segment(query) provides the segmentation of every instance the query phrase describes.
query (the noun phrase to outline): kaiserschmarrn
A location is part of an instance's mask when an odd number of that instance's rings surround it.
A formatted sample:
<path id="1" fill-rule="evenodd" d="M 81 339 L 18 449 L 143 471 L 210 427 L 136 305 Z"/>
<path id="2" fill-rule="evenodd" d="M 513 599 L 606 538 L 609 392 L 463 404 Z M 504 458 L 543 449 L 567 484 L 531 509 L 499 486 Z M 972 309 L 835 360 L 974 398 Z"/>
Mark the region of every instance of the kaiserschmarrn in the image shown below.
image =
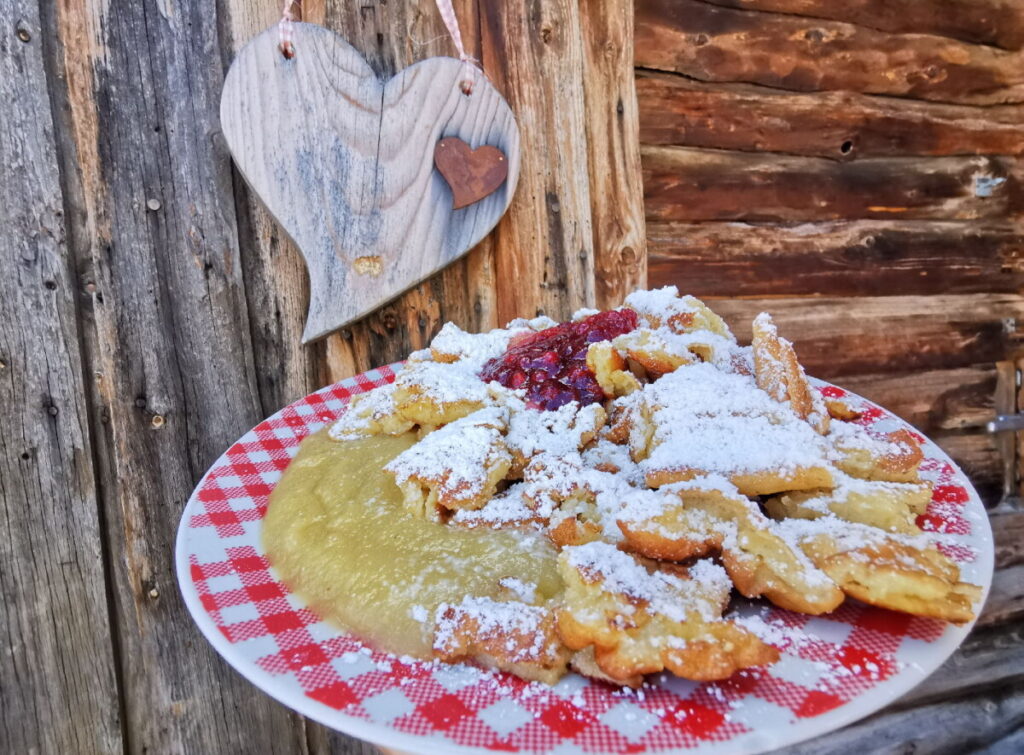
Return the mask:
<path id="1" fill-rule="evenodd" d="M 742 347 L 723 320 L 699 300 L 669 288 L 631 293 L 617 311 L 579 313 L 572 321 L 518 320 L 490 333 L 470 334 L 448 323 L 425 350 L 413 354 L 392 383 L 354 397 L 340 419 L 315 441 L 320 452 L 364 449 L 372 439 L 394 440 L 372 446 L 379 469 L 365 473 L 352 461 L 345 488 L 368 512 L 363 533 L 327 524 L 333 507 L 358 505 L 330 499 L 329 462 L 301 454 L 295 464 L 320 476 L 302 490 L 315 490 L 322 500 L 299 526 L 273 498 L 267 551 L 288 579 L 316 585 L 318 608 L 360 587 L 340 588 L 318 568 L 304 568 L 297 560 L 305 534 L 327 525 L 333 538 L 324 553 L 343 548 L 344 537 L 371 539 L 361 552 L 383 580 L 415 582 L 416 587 L 377 592 L 376 622 L 387 622 L 394 633 L 370 637 L 388 648 L 452 662 L 468 661 L 552 684 L 570 670 L 617 684 L 638 686 L 646 674 L 666 671 L 693 680 L 723 679 L 743 668 L 772 664 L 779 651 L 725 614 L 733 593 L 806 614 L 828 614 L 850 597 L 880 607 L 960 623 L 973 619 L 981 590 L 960 580 L 958 567 L 916 523 L 931 499 L 931 486 L 918 475 L 923 452 L 913 432 L 877 433 L 858 423 L 857 409 L 823 396 L 808 379 L 794 349 L 766 313 L 754 319 L 752 344 Z M 336 612 L 341 621 L 373 636 L 372 622 L 346 621 L 355 610 Z"/>

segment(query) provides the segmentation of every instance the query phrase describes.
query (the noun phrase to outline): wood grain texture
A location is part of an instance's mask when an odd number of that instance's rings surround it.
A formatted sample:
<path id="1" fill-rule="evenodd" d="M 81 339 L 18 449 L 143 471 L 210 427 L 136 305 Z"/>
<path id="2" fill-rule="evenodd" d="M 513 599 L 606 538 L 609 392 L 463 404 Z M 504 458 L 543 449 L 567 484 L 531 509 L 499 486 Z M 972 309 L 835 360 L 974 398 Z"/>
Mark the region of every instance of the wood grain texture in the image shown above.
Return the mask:
<path id="1" fill-rule="evenodd" d="M 804 222 L 846 219 L 966 220 L 1016 218 L 1024 208 L 1020 163 L 1015 159 L 990 156 L 868 159 L 845 163 L 819 158 L 672 147 L 644 146 L 642 152 L 647 220 L 674 221 L 736 220 L 755 221 Z"/>
<path id="2" fill-rule="evenodd" d="M 710 305 L 725 318 L 741 340 L 749 341 L 751 320 L 761 311 L 771 311 L 782 335 L 794 342 L 801 361 L 809 373 L 825 379 L 854 375 L 864 375 L 965 367 L 996 361 L 1020 346 L 1020 336 L 1016 328 L 1024 313 L 1024 296 L 973 294 L 969 295 L 824 298 L 721 299 L 708 301 Z"/>
<path id="3" fill-rule="evenodd" d="M 705 81 L 751 83 L 798 91 L 844 90 L 947 102 L 994 104 L 1024 101 L 1024 70 L 1022 53 L 966 43 L 944 37 L 916 34 L 892 34 L 845 23 L 787 15 L 716 7 L 698 0 L 638 0 L 636 7 L 636 62 L 637 66 L 677 72 Z"/>
<path id="4" fill-rule="evenodd" d="M 595 262 L 596 306 L 602 309 L 618 307 L 626 295 L 635 289 L 646 287 L 646 249 L 637 103 L 633 71 L 633 6 L 629 0 L 583 0 L 580 4 L 584 59 L 584 89 L 586 112 L 586 131 Z"/>
<path id="5" fill-rule="evenodd" d="M 58 113 L 67 119 L 61 158 L 74 263 L 86 281 L 83 305 L 91 414 L 110 556 L 110 572 L 127 750 L 161 752 L 292 751 L 304 743 L 304 731 L 292 713 L 257 695 L 210 650 L 175 595 L 173 540 L 181 508 L 203 471 L 229 443 L 261 417 L 239 256 L 229 158 L 217 138 L 216 104 L 223 76 L 217 55 L 217 17 L 207 8 L 133 4 L 112 15 L 91 2 L 83 8 L 59 7 L 54 17 L 54 38 L 62 41 L 63 76 L 51 93 Z"/>
<path id="6" fill-rule="evenodd" d="M 860 94 L 852 91 L 800 93 L 747 84 L 707 83 L 681 75 L 640 70 L 636 82 L 640 119 L 640 139 L 645 144 L 686 146 L 749 151 L 765 151 L 824 157 L 842 161 L 873 157 L 943 156 L 971 154 L 1019 155 L 1024 152 L 1023 107 L 1019 105 L 985 107 L 936 103 Z"/>
<path id="7" fill-rule="evenodd" d="M 510 211 L 498 225 L 495 235 L 495 260 L 498 320 L 504 322 L 518 316 L 533 316 L 541 312 L 557 319 L 567 319 L 575 309 L 596 303 L 594 272 L 595 259 L 588 163 L 583 44 L 578 0 L 552 0 L 527 6 L 516 2 L 481 3 L 479 9 L 483 67 L 494 79 L 503 82 L 505 94 L 518 119 L 523 140 L 519 191 Z"/>
<path id="8" fill-rule="evenodd" d="M 834 296 L 934 295 L 970 293 L 1016 293 L 1024 287 L 1024 239 L 1018 224 L 1004 222 L 936 221 L 840 220 L 797 224 L 754 224 L 738 222 L 703 222 L 697 223 L 652 221 L 648 223 L 649 280 L 652 287 L 685 281 L 686 290 L 697 296 Z"/>
<path id="9" fill-rule="evenodd" d="M 780 755 L 860 755 L 864 753 L 891 755 L 919 752 L 935 755 L 960 755 L 967 752 L 975 752 L 1014 734 L 1024 723 L 1024 693 L 1018 685 L 1011 683 L 1004 686 L 993 685 L 983 693 L 970 693 L 965 696 L 900 710 L 886 710 L 825 736 L 775 752 Z"/>
<path id="10" fill-rule="evenodd" d="M 469 331 L 486 330 L 497 326 L 497 292 L 494 277 L 493 233 L 465 257 L 453 263 L 432 278 L 338 334 L 326 337 L 324 361 L 325 382 L 331 382 L 380 365 L 403 359 L 413 350 L 424 347 L 445 322 L 450 320 Z M 402 3 L 376 1 L 359 5 L 318 3 L 306 8 L 307 16 L 344 36 L 366 59 L 381 78 L 391 77 L 398 70 L 426 57 L 453 54 L 454 48 L 432 1 L 424 0 Z M 482 58 L 476 0 L 457 0 L 454 5 L 463 30 L 463 39 L 468 53 L 478 60 Z M 503 86 L 501 80 L 491 76 L 491 80 L 500 90 Z"/>
<path id="11" fill-rule="evenodd" d="M 300 22 L 293 31 L 295 55 L 290 59 L 279 53 L 279 32 L 273 27 L 255 38 L 239 53 L 226 78 L 221 103 L 221 125 L 235 161 L 245 179 L 305 255 L 310 278 L 310 305 L 303 341 L 312 341 L 370 312 L 464 254 L 490 231 L 510 203 L 518 179 L 519 136 L 511 110 L 482 76 L 476 75 L 471 95 L 460 89 L 468 68 L 455 58 L 429 58 L 405 68 L 383 83 L 358 52 L 337 35 L 321 26 Z M 461 210 L 452 210 L 452 190 L 434 168 L 434 146 L 445 137 L 458 137 L 474 148 L 489 144 L 500 149 L 508 163 L 507 179 L 496 192 Z"/>
<path id="12" fill-rule="evenodd" d="M 714 5 L 751 10 L 761 10 L 847 22 L 874 29 L 895 33 L 932 34 L 1011 49 L 1020 49 L 1024 42 L 1024 5 L 1018 0 L 855 0 L 839 3 L 828 0 L 709 0 Z"/>
<path id="13" fill-rule="evenodd" d="M 3 0 L 0 15 L 10 20 L 0 37 L 0 97 L 6 106 L 0 125 L 0 162 L 5 168 L 0 187 L 0 275 L 7 285 L 0 306 L 0 519 L 0 680 L 0 750 L 7 752 L 117 752 L 123 747 L 119 700 L 105 582 L 101 526 L 76 310 L 79 285 L 67 241 L 57 153 L 43 52 L 44 25 L 36 2 Z"/>

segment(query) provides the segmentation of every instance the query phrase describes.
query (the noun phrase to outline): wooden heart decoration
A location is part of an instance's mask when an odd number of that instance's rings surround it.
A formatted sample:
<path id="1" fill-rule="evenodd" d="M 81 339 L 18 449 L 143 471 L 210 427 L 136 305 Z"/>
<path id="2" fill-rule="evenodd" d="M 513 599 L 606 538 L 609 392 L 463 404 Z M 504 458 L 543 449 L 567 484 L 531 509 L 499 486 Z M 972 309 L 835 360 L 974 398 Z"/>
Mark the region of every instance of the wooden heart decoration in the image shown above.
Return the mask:
<path id="1" fill-rule="evenodd" d="M 508 164 L 504 154 L 497 148 L 486 144 L 474 150 L 458 137 L 448 137 L 437 143 L 434 153 L 435 165 L 452 190 L 454 209 L 460 209 L 476 202 L 494 192 L 507 178 Z"/>
<path id="2" fill-rule="evenodd" d="M 429 58 L 408 67 L 383 83 L 358 52 L 333 32 L 311 23 L 294 24 L 294 56 L 289 59 L 280 52 L 277 26 L 265 31 L 241 51 L 227 74 L 221 101 L 221 123 L 226 142 L 241 174 L 302 252 L 310 275 L 310 304 L 302 342 L 314 340 L 374 310 L 469 251 L 496 225 L 511 201 L 518 178 L 520 141 L 515 119 L 505 100 L 479 72 L 468 96 L 460 90 L 467 66 L 455 58 Z M 451 187 L 434 167 L 435 146 L 446 137 L 456 137 L 472 147 L 493 146 L 505 155 L 507 178 L 484 197 L 460 210 L 454 207 Z"/>

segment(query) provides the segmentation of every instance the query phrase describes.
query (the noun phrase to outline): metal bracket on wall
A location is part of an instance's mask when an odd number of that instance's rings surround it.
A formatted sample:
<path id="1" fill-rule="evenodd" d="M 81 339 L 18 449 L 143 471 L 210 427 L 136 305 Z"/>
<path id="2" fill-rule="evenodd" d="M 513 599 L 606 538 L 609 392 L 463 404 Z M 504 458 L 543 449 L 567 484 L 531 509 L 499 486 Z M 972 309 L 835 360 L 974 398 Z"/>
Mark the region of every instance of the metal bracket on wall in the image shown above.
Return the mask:
<path id="1" fill-rule="evenodd" d="M 985 430 L 993 436 L 993 441 L 1000 455 L 1002 471 L 1002 494 L 998 505 L 989 512 L 1018 511 L 1024 508 L 1021 495 L 1019 458 L 1020 444 L 1020 433 L 1024 431 L 1024 412 L 1019 411 L 1019 398 L 1022 386 L 1022 370 L 1015 362 L 998 362 L 997 366 L 997 383 L 994 403 L 997 416 L 985 425 Z"/>

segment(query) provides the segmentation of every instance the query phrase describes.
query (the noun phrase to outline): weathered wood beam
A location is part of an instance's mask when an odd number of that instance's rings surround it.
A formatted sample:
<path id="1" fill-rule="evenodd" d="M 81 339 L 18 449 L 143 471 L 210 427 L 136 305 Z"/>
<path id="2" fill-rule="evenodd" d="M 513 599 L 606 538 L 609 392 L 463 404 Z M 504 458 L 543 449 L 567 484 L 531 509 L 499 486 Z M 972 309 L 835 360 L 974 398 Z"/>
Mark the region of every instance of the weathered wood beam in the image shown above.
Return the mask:
<path id="1" fill-rule="evenodd" d="M 1024 101 L 1024 68 L 1022 54 L 923 34 L 892 34 L 842 22 L 718 7 L 696 0 L 638 0 L 636 7 L 636 62 L 638 66 L 682 73 L 704 81 L 753 83 L 796 91 L 844 90 L 950 102 L 989 104 Z"/>
<path id="2" fill-rule="evenodd" d="M 1024 4 L 1017 0 L 849 0 L 839 3 L 828 0 L 706 0 L 714 5 L 751 10 L 767 11 L 848 22 L 870 28 L 895 33 L 932 34 L 1014 50 L 1024 46 Z"/>
<path id="3" fill-rule="evenodd" d="M 633 4 L 623 0 L 580 0 L 584 58 L 584 90 L 586 110 L 586 133 L 595 260 L 596 306 L 603 309 L 619 306 L 626 295 L 635 289 L 646 286 L 647 254 L 645 232 L 638 115 L 633 66 Z"/>
<path id="4" fill-rule="evenodd" d="M 909 709 L 885 710 L 852 725 L 806 743 L 796 745 L 776 752 L 781 755 L 860 755 L 865 752 L 891 755 L 910 752 L 925 752 L 934 755 L 956 755 L 967 752 L 976 752 L 986 745 L 997 742 L 1014 734 L 1024 722 L 1024 693 L 1018 684 L 1011 683 L 979 694 L 970 694 L 958 699 L 939 701 Z"/>
<path id="5" fill-rule="evenodd" d="M 55 34 L 64 64 L 67 86 L 54 85 L 55 110 L 68 115 L 69 145 L 62 155 L 76 266 L 88 272 L 86 344 L 100 480 L 112 571 L 112 613 L 116 618 L 127 749 L 133 752 L 291 751 L 304 745 L 304 731 L 297 717 L 266 697 L 251 694 L 250 685 L 228 669 L 204 641 L 175 593 L 174 538 L 183 504 L 205 469 L 228 445 L 263 416 L 252 349 L 228 155 L 215 137 L 223 65 L 218 53 L 218 14 L 195 3 L 168 5 L 128 4 L 111 13 L 104 2 L 82 1 L 57 5 Z"/>
<path id="6" fill-rule="evenodd" d="M 996 368 L 988 363 L 958 368 L 870 375 L 843 376 L 842 382 L 845 387 L 861 395 L 876 397 L 888 409 L 927 433 L 958 431 L 982 428 L 995 414 L 994 400 L 997 378 Z"/>
<path id="7" fill-rule="evenodd" d="M 4 179 L 0 183 L 0 277 L 6 283 L 0 306 L 0 579 L 0 741 L 5 752 L 120 752 L 124 744 L 109 610 L 107 604 L 103 540 L 76 307 L 81 284 L 69 249 L 54 122 L 48 92 L 46 25 L 37 1 L 2 2 L 0 14 L 6 21 L 0 46 L 0 100 L 5 104 L 0 126 L 0 157 Z"/>
<path id="8" fill-rule="evenodd" d="M 645 201 L 648 221 L 694 221 L 727 220 L 796 222 L 863 219 L 946 220 L 1010 219 L 1024 212 L 1024 188 L 1021 164 L 1016 159 L 984 156 L 920 158 L 881 158 L 842 163 L 819 158 L 674 147 L 642 147 Z"/>
<path id="9" fill-rule="evenodd" d="M 750 340 L 750 321 L 762 310 L 772 313 L 783 335 L 795 343 L 798 354 L 810 373 L 826 379 L 844 376 L 961 368 L 1000 360 L 1020 346 L 1020 339 L 1015 324 L 1024 314 L 1024 297 L 1008 294 L 968 294 L 959 295 L 817 298 L 724 299 L 710 301 L 711 306 L 725 318 L 741 340 Z"/>
<path id="10" fill-rule="evenodd" d="M 500 82 L 521 127 L 522 147 L 520 178 L 516 198 L 495 232 L 495 264 L 498 293 L 498 320 L 504 322 L 516 316 L 530 316 L 543 313 L 561 320 L 578 308 L 595 304 L 594 264 L 595 260 L 586 136 L 587 130 L 584 91 L 584 48 L 578 0 L 554 0 L 529 6 L 512 2 L 480 4 L 480 27 L 484 68 L 495 81 Z"/>
<path id="11" fill-rule="evenodd" d="M 945 156 L 971 154 L 1020 155 L 1024 150 L 1024 133 L 1019 126 L 1024 119 L 1024 106 L 1016 105 L 982 107 L 926 102 L 862 94 L 851 91 L 799 93 L 748 84 L 708 83 L 676 74 L 639 70 L 636 83 L 640 115 L 640 137 L 641 143 L 783 153 L 824 157 L 842 161 L 871 157 Z"/>
<path id="12" fill-rule="evenodd" d="M 648 223 L 649 280 L 652 287 L 683 281 L 687 291 L 697 296 L 731 297 L 754 296 L 860 296 L 995 293 L 1015 293 L 1024 288 L 1024 244 L 1020 225 L 1006 222 L 843 220 L 796 224 L 751 224 L 735 222 L 709 222 L 697 223 L 652 221 Z"/>

